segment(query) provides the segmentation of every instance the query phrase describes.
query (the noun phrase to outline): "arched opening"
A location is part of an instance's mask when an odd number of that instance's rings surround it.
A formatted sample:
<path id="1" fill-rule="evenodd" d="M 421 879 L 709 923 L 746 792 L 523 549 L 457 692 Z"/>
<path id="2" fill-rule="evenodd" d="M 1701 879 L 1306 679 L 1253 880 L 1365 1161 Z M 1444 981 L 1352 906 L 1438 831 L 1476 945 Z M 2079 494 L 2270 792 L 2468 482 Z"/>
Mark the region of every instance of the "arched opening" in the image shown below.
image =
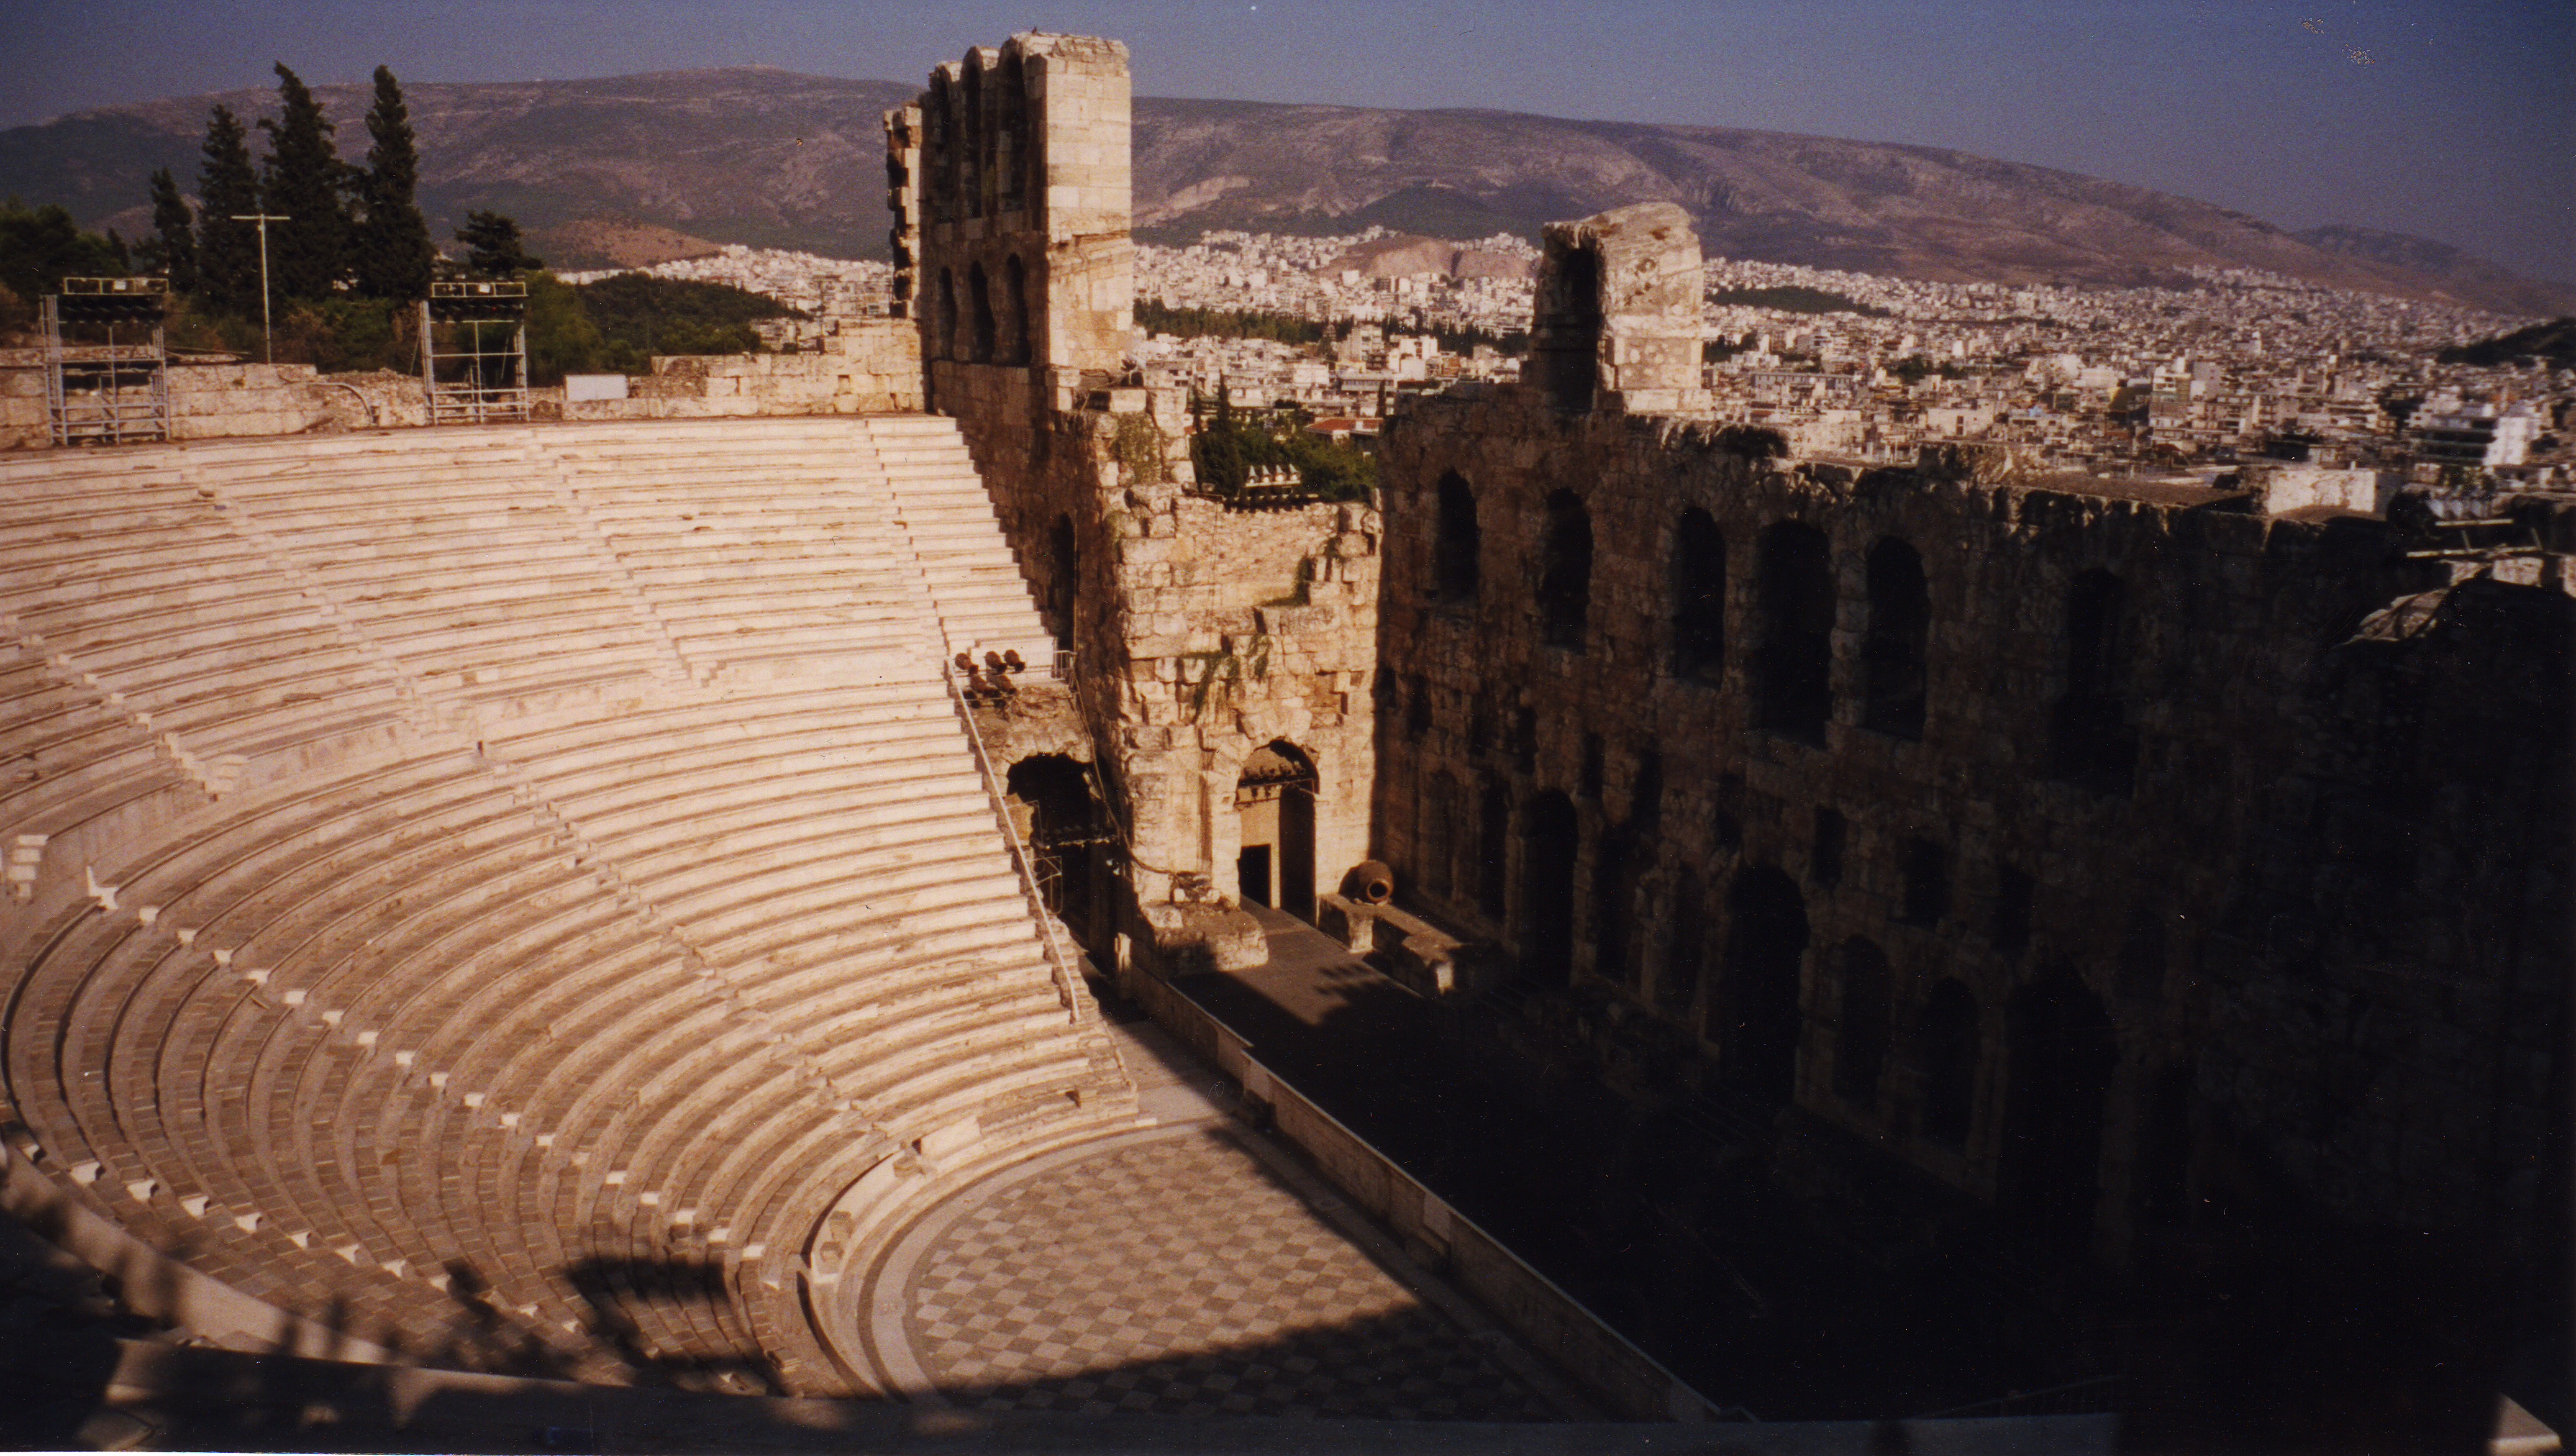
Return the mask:
<path id="1" fill-rule="evenodd" d="M 1447 772 L 1433 772 L 1423 789 L 1419 859 L 1414 869 L 1425 895 L 1445 902 L 1452 894 L 1456 827 L 1462 806 L 1457 783 Z"/>
<path id="2" fill-rule="evenodd" d="M 1434 599 L 1450 605 L 1472 601 L 1479 591 L 1481 542 L 1475 495 L 1465 480 L 1455 472 L 1444 473 L 1438 484 L 1432 591 Z"/>
<path id="3" fill-rule="evenodd" d="M 1820 531 L 1800 523 L 1786 522 L 1769 527 L 1761 537 L 1758 557 L 1757 598 L 1762 620 L 1756 664 L 1756 714 L 1760 728 L 1821 746 L 1830 712 L 1830 660 L 1836 601 L 1827 539 Z"/>
<path id="4" fill-rule="evenodd" d="M 1921 1132 L 1926 1141 L 1954 1149 L 1965 1147 L 1971 1128 L 1980 1033 L 1978 1004 L 1974 995 L 1956 978 L 1945 978 L 1931 991 L 1918 1020 L 1915 1033 L 1916 1053 L 1922 1076 Z"/>
<path id="5" fill-rule="evenodd" d="M 1602 265 L 1598 247 L 1584 246 L 1569 249 L 1556 262 L 1553 297 L 1540 303 L 1553 314 L 1555 342 L 1543 357 L 1549 374 L 1544 383 L 1554 404 L 1560 409 L 1587 410 L 1593 402 L 1602 327 Z"/>
<path id="6" fill-rule="evenodd" d="M 1523 848 L 1522 939 L 1525 969 L 1536 980 L 1550 987 L 1562 987 L 1570 983 L 1574 929 L 1574 884 L 1580 824 L 1573 803 L 1562 791 L 1551 790 L 1534 796 L 1523 806 Z"/>
<path id="7" fill-rule="evenodd" d="M 1027 138 L 1025 73 L 1020 53 L 1007 47 L 993 75 L 997 124 L 993 145 L 993 167 L 998 210 L 1006 213 L 1020 211 L 1027 204 L 1023 181 L 1025 169 L 1019 156 Z"/>
<path id="8" fill-rule="evenodd" d="M 1767 1106 L 1786 1103 L 1792 1097 L 1801 1026 L 1799 998 L 1801 970 L 1810 932 L 1801 894 L 1789 876 L 1773 865 L 1756 865 L 1739 872 L 1729 890 L 1726 962 L 1717 1005 L 1722 1076 L 1741 1094 Z"/>
<path id="9" fill-rule="evenodd" d="M 1508 895 L 1508 849 L 1510 825 L 1509 786 L 1504 779 L 1488 774 L 1483 782 L 1478 822 L 1479 834 L 1476 900 L 1481 913 L 1499 923 L 1506 915 Z"/>
<path id="10" fill-rule="evenodd" d="M 2182 1226 L 2187 1219 L 2189 1171 L 2191 1159 L 2191 1099 L 2196 1070 L 2188 1060 L 2161 1067 L 2153 1082 L 2136 1182 L 2140 1222 L 2150 1229 L 2169 1230 Z"/>
<path id="11" fill-rule="evenodd" d="M 1585 641 L 1594 542 L 1587 510 L 1578 495 L 1562 489 L 1550 495 L 1546 501 L 1547 522 L 1537 594 L 1543 640 L 1550 646 L 1581 652 Z"/>
<path id="12" fill-rule="evenodd" d="M 1284 740 L 1275 740 L 1247 756 L 1238 781 L 1236 801 L 1240 830 L 1238 882 L 1243 900 L 1273 906 L 1310 921 L 1314 914 L 1314 798 L 1319 776 L 1306 752 Z"/>
<path id="13" fill-rule="evenodd" d="M 1009 318 L 1009 345 L 1003 361 L 1015 365 L 1026 365 L 1031 361 L 1033 328 L 1029 312 L 1025 265 L 1016 254 L 1004 261 L 1005 300 Z"/>
<path id="14" fill-rule="evenodd" d="M 2027 1233 L 2046 1242 L 2080 1248 L 2090 1237 L 2097 1202 L 2104 1108 L 2118 1053 L 2113 1027 L 2097 996 L 2070 970 L 2062 969 L 2013 997 L 2006 1028 L 2009 1075 L 1998 1199 L 2006 1215 Z"/>
<path id="15" fill-rule="evenodd" d="M 1720 675 L 1724 658 L 1726 543 L 1711 515 L 1695 506 L 1681 514 L 1670 568 L 1672 612 L 1672 670 L 1677 677 L 1714 683 Z"/>
<path id="16" fill-rule="evenodd" d="M 1891 536 L 1878 542 L 1867 562 L 1868 620 L 1863 647 L 1864 727 L 1904 739 L 1921 739 L 1926 708 L 1929 613 L 1928 594 L 1919 554 L 1907 543 Z"/>
<path id="17" fill-rule="evenodd" d="M 962 105 L 962 138 L 959 150 L 960 170 L 960 188 L 966 218 L 976 218 L 984 215 L 986 130 L 983 113 L 982 70 L 971 51 L 964 60 L 961 77 Z"/>
<path id="18" fill-rule="evenodd" d="M 2129 792 L 2136 755 L 2136 736 L 2127 723 L 2125 700 L 2129 670 L 2129 634 L 2124 583 L 2112 573 L 2096 569 L 2081 573 L 2069 589 L 2065 616 L 2066 688 L 2053 713 L 2052 754 L 2055 774 L 2099 793 L 2122 794 Z"/>
<path id="19" fill-rule="evenodd" d="M 1696 994 L 1703 971 L 1707 930 L 1705 887 L 1697 871 L 1686 867 L 1676 873 L 1668 943 L 1653 993 L 1657 1007 L 1668 1014 L 1686 1014 Z"/>
<path id="20" fill-rule="evenodd" d="M 1592 937 L 1594 953 L 1594 974 L 1627 988 L 1636 982 L 1632 953 L 1636 920 L 1634 903 L 1640 848 L 1633 826 L 1623 823 L 1604 833 L 1595 852 L 1593 876 Z"/>
<path id="21" fill-rule="evenodd" d="M 1075 616 L 1079 587 L 1079 549 L 1074 525 L 1068 515 L 1060 515 L 1050 530 L 1048 589 L 1046 603 L 1059 650 L 1073 650 L 1075 642 Z"/>
<path id="22" fill-rule="evenodd" d="M 1875 1105 L 1888 1047 L 1891 1019 L 1891 976 L 1884 953 L 1867 938 L 1853 937 L 1842 946 L 1839 990 L 1840 1008 L 1833 1069 L 1835 1094 L 1864 1111 Z"/>
<path id="23" fill-rule="evenodd" d="M 958 303 L 953 271 L 943 268 L 939 280 L 935 329 L 937 352 L 940 359 L 957 359 Z"/>
<path id="24" fill-rule="evenodd" d="M 1083 765 L 1065 755 L 1041 753 L 1012 764 L 1005 779 L 1008 795 L 1027 810 L 1027 839 L 1042 898 L 1048 910 L 1061 918 L 1079 941 L 1089 944 L 1101 918 L 1095 897 L 1103 878 L 1098 856 L 1109 841 L 1102 828 L 1103 819 Z"/>
<path id="25" fill-rule="evenodd" d="M 979 261 L 970 267 L 969 288 L 972 316 L 972 360 L 978 363 L 993 362 L 997 327 L 992 304 L 990 286 L 984 266 Z"/>
<path id="26" fill-rule="evenodd" d="M 954 97 L 945 69 L 932 72 L 924 108 L 923 174 L 921 191 L 929 221 L 953 221 L 956 215 L 954 180 L 956 123 Z"/>

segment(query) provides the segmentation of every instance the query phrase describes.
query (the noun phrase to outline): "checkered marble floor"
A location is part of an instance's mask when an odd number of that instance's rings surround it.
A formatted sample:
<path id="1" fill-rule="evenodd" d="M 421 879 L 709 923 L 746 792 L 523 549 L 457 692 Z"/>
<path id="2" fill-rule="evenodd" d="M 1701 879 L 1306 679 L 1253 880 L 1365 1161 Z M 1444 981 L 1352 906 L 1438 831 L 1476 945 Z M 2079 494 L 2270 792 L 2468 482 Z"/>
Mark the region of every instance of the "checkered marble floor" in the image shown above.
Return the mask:
<path id="1" fill-rule="evenodd" d="M 925 1370 L 951 1401 L 968 1408 L 1207 1415 L 1312 1415 L 1396 1419 L 1549 1421 L 1561 1413 L 1494 1357 L 1491 1334 L 1473 1333 L 1408 1290 L 1245 1149 L 1233 1131 L 1210 1125 L 1172 1136 L 1122 1143 L 994 1194 L 955 1217 L 916 1266 L 904 1290 L 906 1335 Z"/>

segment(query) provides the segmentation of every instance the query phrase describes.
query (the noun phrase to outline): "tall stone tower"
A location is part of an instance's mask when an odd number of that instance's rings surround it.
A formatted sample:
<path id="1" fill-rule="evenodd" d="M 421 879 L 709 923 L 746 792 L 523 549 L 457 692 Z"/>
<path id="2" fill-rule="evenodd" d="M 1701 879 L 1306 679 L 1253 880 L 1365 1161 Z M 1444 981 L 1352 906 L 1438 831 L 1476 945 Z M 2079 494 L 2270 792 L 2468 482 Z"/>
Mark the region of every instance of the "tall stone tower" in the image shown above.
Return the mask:
<path id="1" fill-rule="evenodd" d="M 1307 916 L 1367 851 L 1373 762 L 1378 515 L 1371 500 L 1232 501 L 1199 489 L 1193 474 L 1186 390 L 1148 387 L 1131 362 L 1130 99 L 1126 48 L 1097 38 L 1025 33 L 937 69 L 922 96 L 886 116 L 898 296 L 920 328 L 928 409 L 956 418 L 1019 560 L 1062 647 L 1060 680 L 1029 683 L 1019 706 L 1024 726 L 1038 697 L 1064 695 L 1075 714 L 1048 753 L 1086 759 L 1121 842 L 1108 899 L 1077 930 L 1099 963 L 1171 970 L 1204 963 L 1256 964 L 1267 952 L 1246 901 Z"/>
<path id="2" fill-rule="evenodd" d="M 896 297 L 918 322 L 934 408 L 968 381 L 950 365 L 968 364 L 1034 372 L 1116 370 L 1124 359 L 1132 310 L 1133 248 L 1130 239 L 1130 90 L 1127 49 L 1116 40 L 1024 33 L 938 67 L 918 101 L 888 113 L 890 204 L 895 214 Z"/>

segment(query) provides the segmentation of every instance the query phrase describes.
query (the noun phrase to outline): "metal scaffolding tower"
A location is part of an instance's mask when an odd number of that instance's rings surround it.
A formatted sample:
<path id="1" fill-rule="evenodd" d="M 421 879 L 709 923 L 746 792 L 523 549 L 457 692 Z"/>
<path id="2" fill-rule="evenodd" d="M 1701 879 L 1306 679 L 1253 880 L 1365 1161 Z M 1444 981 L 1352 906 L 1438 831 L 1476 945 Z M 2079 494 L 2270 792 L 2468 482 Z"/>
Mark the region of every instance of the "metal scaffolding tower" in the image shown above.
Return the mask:
<path id="1" fill-rule="evenodd" d="M 41 299 L 41 312 L 46 362 L 48 421 L 54 445 L 152 443 L 170 439 L 171 413 L 164 335 L 168 280 L 156 277 L 65 277 L 61 292 Z"/>
<path id="2" fill-rule="evenodd" d="M 432 282 L 430 297 L 421 302 L 420 331 L 424 380 L 430 424 L 524 421 L 529 417 L 526 336 L 527 290 L 520 281 Z"/>

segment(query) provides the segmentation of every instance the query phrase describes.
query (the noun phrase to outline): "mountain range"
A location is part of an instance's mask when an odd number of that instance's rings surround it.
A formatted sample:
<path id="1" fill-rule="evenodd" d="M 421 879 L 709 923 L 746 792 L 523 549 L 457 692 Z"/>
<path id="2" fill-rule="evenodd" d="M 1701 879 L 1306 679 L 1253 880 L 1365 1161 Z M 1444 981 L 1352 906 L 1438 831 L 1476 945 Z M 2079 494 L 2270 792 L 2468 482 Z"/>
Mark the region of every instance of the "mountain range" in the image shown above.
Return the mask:
<path id="1" fill-rule="evenodd" d="M 1949 150 L 1738 129 L 1572 120 L 1494 110 L 1412 111 L 1139 97 L 1134 128 L 1137 231 L 1147 241 L 1192 241 L 1207 228 L 1349 233 L 1371 224 L 1434 238 L 1471 239 L 1644 200 L 1674 200 L 1693 214 L 1709 254 L 1942 280 L 2123 285 L 2178 281 L 2185 266 L 2256 268 L 2320 284 L 2529 315 L 2576 312 L 2576 288 L 2528 278 L 2439 242 L 2343 225 L 2292 232 L 2241 212 L 2132 185 Z M 423 159 L 422 202 L 443 237 L 472 208 L 516 216 L 558 268 L 646 262 L 727 241 L 871 258 L 888 252 L 880 115 L 918 91 L 909 84 L 734 67 L 586 80 L 406 85 Z M 146 180 L 161 165 L 192 182 L 208 108 L 221 101 L 247 117 L 274 113 L 274 91 L 263 89 L 105 107 L 0 131 L 0 195 L 65 204 L 84 225 L 147 231 Z M 363 153 L 366 87 L 316 87 L 348 157 Z"/>

